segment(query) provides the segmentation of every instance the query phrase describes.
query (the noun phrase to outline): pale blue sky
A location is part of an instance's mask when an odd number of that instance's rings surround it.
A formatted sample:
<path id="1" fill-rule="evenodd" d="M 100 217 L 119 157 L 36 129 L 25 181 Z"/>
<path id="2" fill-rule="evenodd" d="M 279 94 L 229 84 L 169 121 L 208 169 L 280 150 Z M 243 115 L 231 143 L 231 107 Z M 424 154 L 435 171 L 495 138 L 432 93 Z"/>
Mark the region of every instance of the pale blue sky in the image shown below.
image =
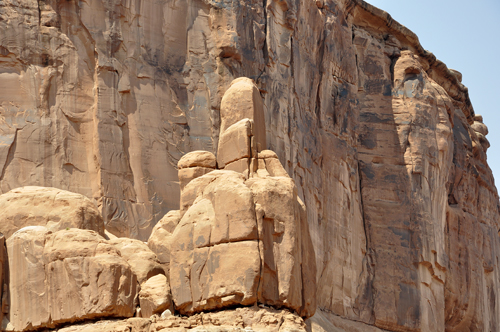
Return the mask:
<path id="1" fill-rule="evenodd" d="M 489 129 L 488 139 L 492 145 L 488 151 L 488 163 L 493 172 L 497 186 L 500 182 L 500 63 L 496 63 L 500 58 L 500 0 L 479 0 L 475 2 L 462 0 L 366 0 L 371 4 L 386 11 L 397 21 L 416 33 L 422 46 L 433 53 L 450 68 L 460 71 L 463 75 L 463 82 L 469 89 L 469 94 L 476 114 L 483 114 L 484 121 Z"/>

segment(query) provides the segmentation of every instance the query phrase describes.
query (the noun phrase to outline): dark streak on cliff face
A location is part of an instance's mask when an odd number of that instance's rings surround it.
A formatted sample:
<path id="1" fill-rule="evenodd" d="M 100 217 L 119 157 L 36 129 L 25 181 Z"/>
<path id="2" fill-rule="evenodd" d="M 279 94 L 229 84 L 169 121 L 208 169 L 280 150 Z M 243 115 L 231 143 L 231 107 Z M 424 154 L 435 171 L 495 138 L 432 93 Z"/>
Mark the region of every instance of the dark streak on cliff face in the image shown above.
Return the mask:
<path id="1" fill-rule="evenodd" d="M 295 180 L 299 197 L 306 203 L 310 230 L 316 254 L 318 282 L 318 308 L 349 321 L 357 321 L 394 331 L 495 330 L 500 316 L 498 230 L 500 226 L 498 194 L 484 154 L 489 145 L 480 117 L 475 115 L 466 87 L 460 83 L 460 76 L 420 46 L 417 36 L 384 12 L 361 0 L 155 1 L 24 1 L 0 0 L 0 138 L 5 145 L 0 154 L 5 161 L 0 182 L 1 192 L 25 185 L 52 186 L 78 192 L 96 200 L 110 230 L 119 235 L 147 240 L 153 226 L 167 211 L 178 209 L 180 194 L 176 163 L 183 155 L 192 150 L 218 151 L 221 97 L 233 79 L 243 76 L 254 78 L 263 97 L 267 132 L 267 147 L 275 151 L 290 176 Z"/>

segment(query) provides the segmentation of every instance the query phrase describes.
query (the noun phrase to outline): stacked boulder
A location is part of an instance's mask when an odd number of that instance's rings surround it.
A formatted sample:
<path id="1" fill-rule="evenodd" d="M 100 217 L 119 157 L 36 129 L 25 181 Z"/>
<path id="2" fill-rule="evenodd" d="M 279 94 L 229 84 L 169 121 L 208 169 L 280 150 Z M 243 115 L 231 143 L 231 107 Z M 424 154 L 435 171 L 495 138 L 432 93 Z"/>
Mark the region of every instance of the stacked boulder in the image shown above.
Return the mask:
<path id="1" fill-rule="evenodd" d="M 243 173 L 248 177 L 251 166 L 256 167 L 255 160 L 259 151 L 266 146 L 266 130 L 263 106 L 263 102 L 258 89 L 253 80 L 243 77 L 234 80 L 224 95 L 221 101 L 221 111 L 220 109 L 221 122 L 217 156 L 218 167 Z"/>
<path id="2" fill-rule="evenodd" d="M 71 228 L 75 228 L 92 230 L 102 236 L 105 236 L 105 230 L 103 220 L 99 211 L 93 202 L 85 196 L 60 189 L 45 187 L 27 186 L 14 189 L 0 196 L 0 208 L 2 212 L 0 219 L 0 229 L 6 238 L 10 238 L 15 231 L 27 226 L 44 226 L 54 232 L 62 229 Z"/>
<path id="3" fill-rule="evenodd" d="M 4 315 L 2 324 L 3 330 L 20 331 L 53 328 L 63 324 L 92 319 L 115 317 L 127 318 L 136 315 L 139 300 L 147 308 L 146 312 L 154 312 L 158 305 L 160 310 L 171 309 L 171 299 L 166 277 L 156 277 L 165 273 L 155 255 L 143 241 L 124 238 L 109 239 L 104 230 L 104 223 L 96 205 L 86 197 L 55 188 L 25 187 L 13 190 L 0 196 L 0 206 L 7 207 L 0 218 L 0 230 L 5 234 L 6 242 L 2 255 L 4 268 L 2 303 Z M 141 285 L 147 290 L 154 277 L 156 287 L 163 289 L 163 294 L 158 294 L 153 301 L 150 296 L 140 294 Z M 162 279 L 165 284 L 158 286 Z"/>
<path id="4" fill-rule="evenodd" d="M 183 314 L 188 314 L 240 305 L 250 305 L 258 303 L 292 310 L 304 317 L 313 316 L 315 309 L 316 269 L 314 251 L 309 233 L 304 204 L 299 199 L 294 181 L 287 174 L 274 152 L 261 149 L 265 144 L 265 129 L 264 116 L 259 91 L 251 79 L 241 78 L 234 81 L 222 99 L 221 112 L 221 129 L 216 168 L 214 155 L 205 151 L 196 151 L 186 154 L 179 162 L 179 178 L 181 185 L 181 202 L 180 211 L 171 212 L 154 229 L 149 242 L 150 248 L 160 256 L 168 252 L 163 261 L 168 267 L 173 302 L 176 310 Z"/>
<path id="5" fill-rule="evenodd" d="M 4 207 L 0 222 L 0 273 L 0 284 L 2 288 L 2 329 L 12 331 L 23 331 L 49 329 L 72 323 L 100 319 L 161 316 L 167 319 L 170 313 L 193 315 L 200 312 L 239 306 L 267 305 L 279 309 L 287 309 L 303 317 L 311 317 L 315 311 L 316 272 L 315 257 L 307 223 L 305 207 L 298 196 L 294 181 L 290 178 L 274 152 L 261 149 L 266 145 L 264 115 L 259 91 L 252 80 L 242 78 L 234 81 L 222 100 L 222 129 L 217 159 L 211 152 L 195 151 L 184 155 L 177 164 L 181 192 L 180 210 L 169 212 L 155 227 L 148 243 L 132 239 L 115 237 L 105 231 L 102 217 L 96 205 L 86 197 L 55 188 L 31 187 L 18 188 L 0 196 L 0 207 Z M 143 321 L 149 324 L 157 319 Z"/>
<path id="6" fill-rule="evenodd" d="M 10 278 L 10 302 L 9 319 L 15 330 L 28 330 L 44 327 L 54 327 L 59 324 L 100 317 L 132 317 L 135 311 L 134 299 L 137 292 L 137 279 L 130 266 L 124 258 L 120 256 L 116 248 L 94 231 L 77 229 L 60 230 L 54 233 L 43 226 L 31 226 L 20 230 L 7 240 L 7 250 L 9 258 Z"/>

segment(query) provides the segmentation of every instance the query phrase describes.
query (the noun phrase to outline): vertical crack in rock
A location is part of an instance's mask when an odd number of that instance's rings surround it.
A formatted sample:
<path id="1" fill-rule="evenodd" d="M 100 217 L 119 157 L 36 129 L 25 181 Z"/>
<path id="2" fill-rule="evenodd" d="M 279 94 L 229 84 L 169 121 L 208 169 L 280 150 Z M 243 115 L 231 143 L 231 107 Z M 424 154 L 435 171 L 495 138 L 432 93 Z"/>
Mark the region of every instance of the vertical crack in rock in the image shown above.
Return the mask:
<path id="1" fill-rule="evenodd" d="M 365 274 L 366 280 L 357 287 L 365 287 L 365 289 L 359 289 L 359 296 L 363 301 L 363 298 L 368 297 L 368 303 L 360 303 L 361 307 L 361 311 L 365 310 L 369 311 L 369 318 L 364 320 L 361 314 L 360 317 L 364 321 L 374 324 L 375 314 L 373 307 L 375 301 L 374 296 L 373 280 L 375 279 L 376 268 L 375 267 L 377 263 L 376 261 L 375 254 L 372 249 L 371 233 L 368 229 L 368 225 L 365 218 L 365 211 L 363 201 L 363 195 L 360 193 L 363 189 L 363 183 L 361 171 L 362 167 L 361 166 L 362 161 L 358 161 L 357 171 L 359 184 L 359 197 L 362 214 L 361 215 L 366 243 L 365 254 L 363 260 L 363 269 L 361 273 Z"/>
<path id="2" fill-rule="evenodd" d="M 12 135 L 7 136 L 7 140 L 1 142 L 4 148 L 0 148 L 0 165 L 2 165 L 2 170 L 0 174 L 0 180 L 3 180 L 5 176 L 5 171 L 14 158 L 14 155 L 16 150 L 16 146 L 17 134 L 19 129 L 17 127 Z M 7 147 L 9 148 L 5 149 L 5 145 L 9 146 Z M 7 153 L 5 153 L 5 150 L 7 150 Z M 11 138 L 8 137 L 11 136 Z"/>
<path id="3" fill-rule="evenodd" d="M 264 21 L 264 30 L 263 32 L 265 37 L 264 40 L 262 47 L 264 66 L 263 68 L 255 80 L 257 85 L 261 86 L 261 84 L 260 80 L 262 76 L 268 69 L 269 58 L 268 47 L 268 26 L 267 5 L 267 1 L 269 0 L 262 0 L 262 4 Z"/>

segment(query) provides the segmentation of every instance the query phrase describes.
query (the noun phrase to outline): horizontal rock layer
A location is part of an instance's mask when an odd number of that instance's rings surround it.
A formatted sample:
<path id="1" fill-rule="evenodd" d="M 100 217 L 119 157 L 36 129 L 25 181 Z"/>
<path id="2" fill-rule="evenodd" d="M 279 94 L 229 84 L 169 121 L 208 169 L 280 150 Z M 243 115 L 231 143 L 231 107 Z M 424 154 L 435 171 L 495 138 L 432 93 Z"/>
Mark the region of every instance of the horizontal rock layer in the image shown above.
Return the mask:
<path id="1" fill-rule="evenodd" d="M 306 332 L 306 326 L 302 318 L 285 310 L 277 310 L 270 308 L 261 308 L 257 306 L 249 308 L 239 308 L 220 312 L 206 313 L 202 313 L 189 317 L 180 317 L 171 315 L 163 318 L 156 316 L 150 319 L 142 318 L 132 318 L 121 320 L 105 320 L 94 323 L 85 323 L 62 328 L 55 331 L 60 332 L 92 332 L 96 331 L 105 332 L 120 332 L 124 331 L 137 332 L 148 332 L 159 331 L 163 332 L 196 331 L 223 332 L 243 332 L 247 331 L 264 332 Z"/>

